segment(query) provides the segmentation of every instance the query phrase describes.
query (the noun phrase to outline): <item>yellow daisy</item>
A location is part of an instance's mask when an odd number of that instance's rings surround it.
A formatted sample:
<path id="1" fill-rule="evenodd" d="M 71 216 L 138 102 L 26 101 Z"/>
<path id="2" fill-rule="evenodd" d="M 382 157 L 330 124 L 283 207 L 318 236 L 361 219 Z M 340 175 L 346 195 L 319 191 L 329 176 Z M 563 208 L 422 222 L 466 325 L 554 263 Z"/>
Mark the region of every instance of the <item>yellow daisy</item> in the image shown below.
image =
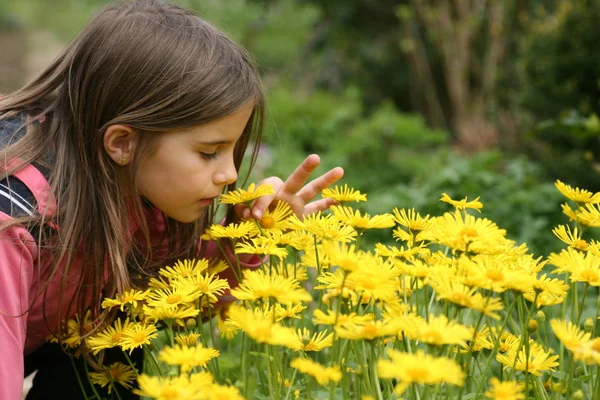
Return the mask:
<path id="1" fill-rule="evenodd" d="M 320 351 L 333 345 L 334 334 L 332 333 L 327 334 L 327 331 L 315 332 L 312 336 L 309 330 L 305 328 L 297 330 L 297 336 L 298 340 L 297 347 L 293 350 L 300 351 Z"/>
<path id="2" fill-rule="evenodd" d="M 413 319 L 414 327 L 411 329 L 405 329 L 405 335 L 410 339 L 415 340 L 432 345 L 439 345 L 454 344 L 459 345 L 464 344 L 466 340 L 472 338 L 472 334 L 468 328 L 452 320 L 450 320 L 444 315 L 434 316 L 436 315 L 430 315 L 427 321 L 420 319 Z"/>
<path id="3" fill-rule="evenodd" d="M 144 301 L 146 298 L 147 292 L 133 289 L 131 289 L 122 294 L 117 294 L 115 299 L 109 299 L 107 298 L 103 300 L 102 305 L 103 308 L 111 308 L 119 305 L 121 311 L 124 311 L 126 306 L 131 306 L 135 309 L 138 305 L 138 302 Z"/>
<path id="4" fill-rule="evenodd" d="M 402 328 L 399 322 L 395 320 L 384 320 L 386 321 L 379 320 L 375 321 L 366 322 L 363 324 L 355 324 L 347 323 L 343 325 L 339 325 L 334 327 L 337 334 L 340 338 L 355 340 L 375 340 L 373 339 L 389 336 L 396 336 Z"/>
<path id="5" fill-rule="evenodd" d="M 259 231 L 255 223 L 250 221 L 246 221 L 238 223 L 232 223 L 226 226 L 224 226 L 217 224 L 210 226 L 202 237 L 203 240 L 218 240 L 224 238 L 235 239 L 256 237 L 259 233 Z"/>
<path id="6" fill-rule="evenodd" d="M 123 351 L 129 350 L 131 355 L 133 349 L 143 346 L 141 345 L 149 345 L 152 339 L 156 338 L 159 335 L 156 333 L 157 329 L 154 325 L 134 324 L 127 328 L 123 330 L 123 334 L 120 340 L 119 344 Z"/>
<path id="7" fill-rule="evenodd" d="M 479 202 L 479 197 L 472 201 L 467 201 L 467 197 L 461 200 L 454 200 L 449 197 L 446 193 L 442 193 L 442 198 L 441 196 L 440 201 L 448 203 L 454 206 L 457 211 L 468 209 L 474 209 L 480 212 L 480 210 L 483 206 L 481 202 Z"/>
<path id="8" fill-rule="evenodd" d="M 180 285 L 166 289 L 161 289 L 153 290 L 148 293 L 146 302 L 149 307 L 171 307 L 175 308 L 181 305 L 192 305 L 195 300 L 200 296 L 200 294 L 196 287 L 190 284 L 191 285 Z"/>
<path id="9" fill-rule="evenodd" d="M 323 216 L 321 212 L 317 212 L 304 217 L 305 218 L 301 221 L 297 216 L 293 215 L 289 218 L 290 225 L 292 229 L 305 230 L 321 239 L 338 241 L 346 243 L 352 241 L 354 241 L 357 235 L 355 229 L 340 222 L 332 215 Z"/>
<path id="10" fill-rule="evenodd" d="M 280 303 L 290 305 L 312 300 L 310 294 L 303 288 L 302 288 L 297 280 L 292 278 L 286 278 L 281 275 L 269 275 L 268 271 L 259 270 L 253 271 L 246 270 L 244 273 L 244 278 L 238 287 L 231 290 L 231 295 L 235 297 L 239 300 L 246 301 L 267 300 L 271 298 Z"/>
<path id="11" fill-rule="evenodd" d="M 158 400 L 187 399 L 200 399 L 204 398 L 204 394 L 210 390 L 213 384 L 211 375 L 207 373 L 198 373 L 190 375 L 182 375 L 174 377 L 156 377 L 143 374 L 137 378 L 139 389 L 134 389 L 132 393 Z"/>
<path id="12" fill-rule="evenodd" d="M 219 201 L 222 204 L 238 204 L 247 203 L 263 196 L 268 195 L 276 193 L 275 192 L 272 186 L 268 184 L 262 184 L 257 186 L 253 183 L 245 190 L 240 188 L 222 195 Z"/>
<path id="13" fill-rule="evenodd" d="M 574 201 L 578 203 L 585 203 L 596 204 L 600 203 L 600 193 L 593 193 L 584 189 L 574 188 L 569 185 L 557 180 L 555 183 L 556 188 L 567 198 Z"/>
<path id="14" fill-rule="evenodd" d="M 581 232 L 578 231 L 576 226 L 572 232 L 568 225 L 559 225 L 558 227 L 554 228 L 552 232 L 562 241 L 574 249 L 583 251 L 587 250 L 589 246 L 587 242 L 581 238 Z"/>
<path id="15" fill-rule="evenodd" d="M 196 288 L 198 296 L 202 298 L 202 307 L 206 307 L 217 302 L 220 296 L 222 296 L 226 290 L 230 288 L 228 281 L 219 277 L 219 276 L 213 273 L 209 274 L 200 274 L 198 273 L 194 275 L 180 278 L 174 281 L 175 286 L 179 284 Z"/>
<path id="16" fill-rule="evenodd" d="M 178 260 L 174 266 L 167 266 L 162 268 L 159 272 L 160 275 L 170 280 L 173 280 L 190 276 L 203 273 L 207 271 L 209 265 L 206 259 L 191 260 L 185 259 L 187 260 Z"/>
<path id="17" fill-rule="evenodd" d="M 330 198 L 336 201 L 340 202 L 344 202 L 357 201 L 355 202 L 363 201 L 367 201 L 367 196 L 359 191 L 349 187 L 348 187 L 346 183 L 343 187 L 339 186 L 332 188 L 327 188 L 322 191 L 322 198 Z"/>
<path id="18" fill-rule="evenodd" d="M 402 209 L 394 208 L 393 212 L 394 216 L 394 220 L 400 225 L 408 229 L 412 232 L 419 232 L 427 230 L 432 226 L 432 220 L 429 215 L 423 217 L 413 209 Z"/>
<path id="19" fill-rule="evenodd" d="M 279 345 L 288 347 L 293 349 L 297 344 L 297 336 L 293 329 L 285 327 L 279 324 L 274 322 L 263 315 L 258 314 L 252 311 L 236 305 L 232 305 L 228 312 L 230 321 L 237 327 L 242 330 L 251 338 L 260 343 L 266 343 L 272 345 Z"/>
<path id="20" fill-rule="evenodd" d="M 275 256 L 281 259 L 284 259 L 288 253 L 287 249 L 278 247 L 278 241 L 275 239 L 267 237 L 259 237 L 257 238 L 252 238 L 249 242 L 241 243 L 237 243 L 235 249 L 235 254 L 250 254 Z"/>
<path id="21" fill-rule="evenodd" d="M 517 354 L 517 350 L 512 350 L 504 354 L 497 354 L 496 359 L 505 366 L 506 369 L 512 369 L 513 367 L 517 370 L 530 373 L 536 376 L 541 376 L 543 372 L 549 370 L 554 371 L 554 367 L 559 365 L 558 361 L 559 357 L 558 355 L 552 355 L 552 351 L 545 351 L 542 346 L 530 340 L 530 347 L 528 356 L 525 348 L 523 347 Z"/>
<path id="22" fill-rule="evenodd" d="M 129 329 L 135 324 L 126 319 L 124 322 L 120 319 L 116 319 L 113 325 L 108 327 L 101 332 L 87 338 L 87 346 L 92 352 L 95 355 L 102 350 L 118 346 L 120 341 L 123 336 L 123 331 Z"/>
<path id="23" fill-rule="evenodd" d="M 285 230 L 289 229 L 289 225 L 286 219 L 294 213 L 288 203 L 283 201 L 278 201 L 276 206 L 273 210 L 267 209 L 262 217 L 258 222 L 260 226 L 263 230 L 273 231 L 277 231 L 281 232 Z"/>
<path id="24" fill-rule="evenodd" d="M 208 362 L 212 359 L 221 355 L 217 349 L 203 347 L 200 343 L 194 346 L 186 346 L 178 344 L 173 347 L 164 347 L 159 354 L 159 359 L 167 364 L 180 366 L 182 373 L 186 373 L 195 367 L 199 367 L 206 368 Z"/>
<path id="25" fill-rule="evenodd" d="M 159 305 L 154 307 L 144 306 L 143 310 L 145 317 L 145 321 L 149 323 L 156 323 L 159 321 L 165 321 L 174 322 L 181 326 L 185 326 L 183 320 L 187 318 L 196 318 L 200 312 L 200 310 L 193 306 L 178 306 L 176 307 Z"/>
<path id="26" fill-rule="evenodd" d="M 175 336 L 175 341 L 179 344 L 183 346 L 187 346 L 189 347 L 196 346 L 198 342 L 200 335 L 201 334 L 193 332 L 185 335 L 181 334 Z"/>
<path id="27" fill-rule="evenodd" d="M 326 313 L 319 309 L 315 309 L 313 313 L 313 324 L 336 325 L 336 319 L 337 317 L 337 325 L 351 324 L 352 325 L 363 325 L 368 323 L 374 321 L 374 315 L 372 314 L 359 315 L 354 312 L 348 314 L 344 314 L 340 313 L 336 316 L 336 312 L 332 310 L 326 310 Z"/>
<path id="28" fill-rule="evenodd" d="M 376 215 L 372 217 L 368 213 L 362 214 L 358 210 L 354 210 L 350 207 L 338 206 L 332 206 L 331 210 L 337 220 L 347 225 L 351 226 L 360 231 L 370 229 L 383 229 L 393 227 L 395 224 L 394 220 L 391 214 L 387 214 Z"/>
<path id="29" fill-rule="evenodd" d="M 551 327 L 559 341 L 569 350 L 582 346 L 585 343 L 589 342 L 591 338 L 591 334 L 581 330 L 574 324 L 570 321 L 566 321 L 557 319 L 552 319 L 550 322 Z"/>
<path id="30" fill-rule="evenodd" d="M 290 366 L 295 369 L 301 372 L 312 376 L 320 385 L 325 386 L 332 382 L 338 382 L 341 380 L 342 376 L 339 366 L 329 367 L 325 367 L 309 359 L 301 358 L 297 358 L 291 361 Z"/>
<path id="31" fill-rule="evenodd" d="M 91 382 L 102 387 L 108 386 L 108 393 L 110 395 L 114 384 L 119 384 L 127 389 L 131 389 L 133 382 L 138 374 L 134 371 L 132 367 L 119 362 L 115 362 L 107 367 L 103 366 L 101 372 L 91 372 L 88 374 Z"/>
<path id="32" fill-rule="evenodd" d="M 588 203 L 583 207 L 579 208 L 576 213 L 577 217 L 577 221 L 582 224 L 591 227 L 600 227 L 600 205 Z"/>
<path id="33" fill-rule="evenodd" d="M 526 398 L 522 391 L 526 388 L 524 384 L 520 382 L 511 381 L 507 381 L 501 382 L 498 378 L 494 377 L 489 381 L 491 386 L 489 390 L 485 392 L 485 397 L 495 400 L 523 400 Z"/>
<path id="34" fill-rule="evenodd" d="M 425 353 L 421 350 L 417 350 L 416 354 L 404 353 L 389 349 L 387 353 L 391 360 L 377 360 L 377 366 L 380 378 L 387 379 L 396 379 L 400 382 L 395 393 L 400 394 L 406 386 L 413 383 L 434 385 L 444 383 L 460 386 L 464 385 L 465 374 L 460 367 L 454 360 L 444 357 L 434 357 Z"/>

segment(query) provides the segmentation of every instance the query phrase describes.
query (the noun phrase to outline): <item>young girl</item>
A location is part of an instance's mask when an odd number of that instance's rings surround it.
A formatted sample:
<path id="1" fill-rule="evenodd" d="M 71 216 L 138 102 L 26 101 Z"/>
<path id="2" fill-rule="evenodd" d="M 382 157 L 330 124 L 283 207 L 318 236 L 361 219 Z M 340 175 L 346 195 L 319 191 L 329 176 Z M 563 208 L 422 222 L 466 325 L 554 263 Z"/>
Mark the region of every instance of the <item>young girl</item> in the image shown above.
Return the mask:
<path id="1" fill-rule="evenodd" d="M 251 164 L 256 159 L 265 109 L 260 79 L 248 55 L 219 30 L 184 9 L 153 0 L 141 0 L 107 8 L 84 29 L 37 79 L 0 101 L 0 299 L 0 399 L 21 399 L 24 373 L 38 370 L 30 398 L 82 398 L 69 361 L 57 345 L 43 344 L 51 333 L 61 339 L 66 332 L 64 321 L 91 309 L 97 327 L 115 317 L 101 311 L 100 300 L 133 287 L 142 287 L 159 267 L 180 259 L 217 256 L 213 248 L 201 245 L 199 237 L 213 220 L 215 200 L 222 192 L 234 189 L 243 155 L 252 144 Z M 275 194 L 259 198 L 250 208 L 241 205 L 229 210 L 224 224 L 239 219 L 258 218 L 275 201 L 288 201 L 298 216 L 330 207 L 330 200 L 313 200 L 321 191 L 342 177 L 343 171 L 337 167 L 305 185 L 306 180 L 319 163 L 318 155 L 309 156 L 285 182 L 275 176 L 264 180 L 275 188 Z M 244 268 L 258 267 L 260 261 L 249 257 L 241 260 Z M 235 285 L 233 274 L 223 273 Z"/>

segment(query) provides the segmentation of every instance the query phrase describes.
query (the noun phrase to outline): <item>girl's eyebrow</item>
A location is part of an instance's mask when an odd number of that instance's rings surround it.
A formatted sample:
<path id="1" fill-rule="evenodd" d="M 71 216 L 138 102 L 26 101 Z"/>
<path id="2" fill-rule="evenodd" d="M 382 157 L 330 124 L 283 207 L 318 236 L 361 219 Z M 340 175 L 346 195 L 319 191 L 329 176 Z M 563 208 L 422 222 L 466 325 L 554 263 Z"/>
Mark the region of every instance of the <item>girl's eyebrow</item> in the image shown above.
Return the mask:
<path id="1" fill-rule="evenodd" d="M 198 141 L 198 144 L 205 145 L 215 145 L 228 144 L 232 143 L 232 141 L 224 140 L 216 140 L 214 141 Z"/>

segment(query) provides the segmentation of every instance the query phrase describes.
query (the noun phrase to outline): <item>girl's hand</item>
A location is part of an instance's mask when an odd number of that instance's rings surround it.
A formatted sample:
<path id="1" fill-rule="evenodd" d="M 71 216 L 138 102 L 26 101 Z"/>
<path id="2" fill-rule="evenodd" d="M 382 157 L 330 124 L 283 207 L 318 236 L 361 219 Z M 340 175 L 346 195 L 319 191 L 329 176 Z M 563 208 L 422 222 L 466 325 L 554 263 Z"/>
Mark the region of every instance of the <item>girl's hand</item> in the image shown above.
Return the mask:
<path id="1" fill-rule="evenodd" d="M 326 173 L 306 184 L 307 179 L 320 163 L 320 159 L 318 155 L 312 154 L 305 159 L 288 178 L 284 183 L 279 177 L 269 177 L 260 182 L 261 184 L 266 183 L 272 185 L 275 192 L 274 194 L 261 197 L 254 202 L 250 208 L 244 204 L 239 204 L 235 206 L 235 211 L 238 216 L 243 219 L 251 219 L 249 218 L 261 219 L 268 207 L 277 201 L 284 201 L 288 203 L 296 215 L 300 218 L 305 215 L 324 210 L 335 204 L 335 200 L 329 199 L 312 200 L 324 189 L 330 186 L 343 177 L 344 172 L 342 168 L 338 167 L 332 169 Z"/>

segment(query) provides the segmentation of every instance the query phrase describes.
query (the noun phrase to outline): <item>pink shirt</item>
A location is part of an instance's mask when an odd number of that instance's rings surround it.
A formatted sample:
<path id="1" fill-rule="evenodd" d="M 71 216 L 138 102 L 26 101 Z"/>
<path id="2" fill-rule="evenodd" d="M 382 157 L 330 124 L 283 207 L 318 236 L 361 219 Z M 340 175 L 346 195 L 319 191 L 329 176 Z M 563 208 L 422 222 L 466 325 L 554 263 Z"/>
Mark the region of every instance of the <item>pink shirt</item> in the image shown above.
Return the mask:
<path id="1" fill-rule="evenodd" d="M 55 331 L 59 325 L 58 317 L 61 305 L 51 299 L 59 299 L 60 281 L 63 275 L 60 270 L 54 276 L 47 289 L 46 296 L 40 295 L 29 309 L 29 307 L 37 291 L 38 285 L 43 285 L 50 274 L 50 265 L 37 265 L 38 250 L 34 239 L 26 228 L 21 226 L 15 226 L 5 230 L 0 230 L 0 399 L 4 400 L 21 399 L 24 370 L 24 356 L 34 351 L 43 344 L 50 333 L 47 324 Z M 49 187 L 45 177 L 34 167 L 29 165 L 13 175 L 23 181 L 37 199 L 39 213 L 45 209 Z M 67 291 L 63 298 L 67 301 L 72 297 L 79 282 L 79 264 L 76 260 L 67 277 L 75 284 L 67 286 Z M 158 236 L 164 226 L 158 209 L 149 215 L 158 223 L 148 225 L 157 227 L 157 232 L 152 232 Z M 237 282 L 231 269 L 221 273 L 221 277 L 227 279 L 231 287 L 237 286 Z M 242 268 L 259 268 L 261 260 L 256 257 L 242 264 Z M 217 256 L 217 249 L 214 243 L 210 243 L 206 253 L 206 257 Z M 0 224 L 11 219 L 10 215 L 0 212 Z M 227 292 L 219 302 L 223 303 L 233 300 Z M 233 255 L 229 249 L 228 258 L 233 259 Z M 49 205 L 49 212 L 53 211 L 53 205 Z M 44 298 L 47 304 L 44 310 Z"/>

